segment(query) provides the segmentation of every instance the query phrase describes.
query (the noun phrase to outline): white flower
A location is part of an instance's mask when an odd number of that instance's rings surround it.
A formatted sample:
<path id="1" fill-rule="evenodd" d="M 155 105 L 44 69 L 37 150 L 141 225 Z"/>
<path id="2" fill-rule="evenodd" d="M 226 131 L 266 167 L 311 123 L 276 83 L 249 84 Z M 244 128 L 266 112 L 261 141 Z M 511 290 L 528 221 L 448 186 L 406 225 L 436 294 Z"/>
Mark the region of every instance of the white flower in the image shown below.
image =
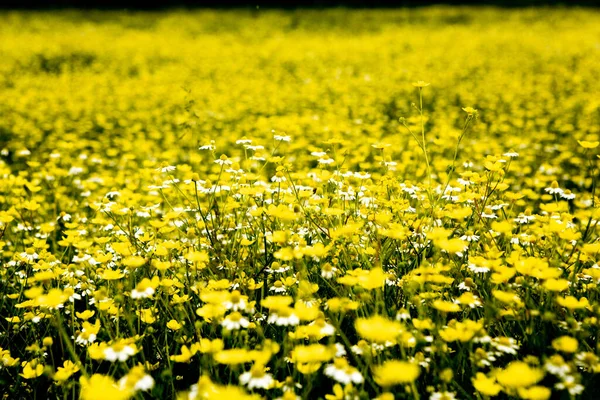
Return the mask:
<path id="1" fill-rule="evenodd" d="M 445 391 L 447 392 L 436 392 L 432 393 L 429 399 L 430 400 L 453 400 L 457 399 L 455 393 Z"/>
<path id="2" fill-rule="evenodd" d="M 117 351 L 113 347 L 109 347 L 104 350 L 104 356 L 105 360 L 112 362 L 117 361 L 125 361 L 131 356 L 135 354 L 135 350 L 132 346 L 126 345 L 121 347 L 121 349 Z"/>
<path id="3" fill-rule="evenodd" d="M 214 141 L 210 141 L 212 142 L 210 144 L 206 144 L 199 147 L 199 150 L 207 150 L 212 151 L 216 149 L 216 146 L 214 145 Z"/>
<path id="4" fill-rule="evenodd" d="M 274 175 L 271 179 L 272 182 L 280 183 L 281 182 L 285 182 L 286 180 L 285 176 L 280 176 Z"/>
<path id="5" fill-rule="evenodd" d="M 331 164 L 335 162 L 334 160 L 328 157 L 322 157 L 324 158 L 320 158 L 318 161 L 319 164 L 323 164 L 327 165 Z"/>
<path id="6" fill-rule="evenodd" d="M 291 141 L 291 137 L 286 135 L 274 135 L 274 139 L 278 141 L 290 142 Z"/>
<path id="7" fill-rule="evenodd" d="M 491 270 L 487 267 L 482 267 L 472 263 L 469 263 L 467 266 L 468 269 L 475 273 L 486 273 L 490 271 Z"/>
<path id="8" fill-rule="evenodd" d="M 279 326 L 291 326 L 298 325 L 300 321 L 299 320 L 298 316 L 291 312 L 287 315 L 280 315 L 274 312 L 269 315 L 267 322 L 272 323 Z"/>
<path id="9" fill-rule="evenodd" d="M 263 367 L 259 366 L 255 366 L 249 371 L 242 373 L 239 378 L 240 384 L 247 386 L 249 390 L 256 389 L 254 388 L 263 389 L 270 389 L 275 382 L 271 374 L 266 373 Z"/>
<path id="10" fill-rule="evenodd" d="M 157 171 L 164 173 L 167 172 L 171 172 L 175 170 L 176 170 L 176 166 L 172 166 L 168 165 L 163 167 L 157 168 Z"/>
<path id="11" fill-rule="evenodd" d="M 241 328 L 247 328 L 249 324 L 249 320 L 244 317 L 238 312 L 233 312 L 227 316 L 221 323 L 224 329 L 231 331 L 232 330 L 237 330 Z"/>
<path id="12" fill-rule="evenodd" d="M 464 235 L 460 237 L 460 239 L 466 241 L 471 242 L 475 242 L 479 240 L 480 236 L 476 235 L 472 234 L 474 235 Z"/>
<path id="13" fill-rule="evenodd" d="M 333 364 L 329 364 L 325 367 L 324 372 L 325 375 L 330 377 L 336 381 L 345 385 L 350 384 L 348 383 L 361 384 L 364 380 L 364 379 L 360 372 L 351 366 L 347 364 L 344 359 L 336 359 Z M 344 360 L 340 363 L 339 360 Z"/>
<path id="14" fill-rule="evenodd" d="M 155 289 L 151 287 L 147 287 L 146 289 L 142 291 L 138 291 L 137 289 L 133 289 L 131 293 L 131 298 L 134 299 L 146 298 L 150 297 L 155 293 Z"/>
<path id="15" fill-rule="evenodd" d="M 515 355 L 520 346 L 515 339 L 507 337 L 497 337 L 492 340 L 491 344 L 494 348 L 500 352 Z"/>
<path id="16" fill-rule="evenodd" d="M 214 163 L 221 165 L 232 165 L 232 161 L 228 159 L 217 159 L 213 161 L 216 162 Z"/>

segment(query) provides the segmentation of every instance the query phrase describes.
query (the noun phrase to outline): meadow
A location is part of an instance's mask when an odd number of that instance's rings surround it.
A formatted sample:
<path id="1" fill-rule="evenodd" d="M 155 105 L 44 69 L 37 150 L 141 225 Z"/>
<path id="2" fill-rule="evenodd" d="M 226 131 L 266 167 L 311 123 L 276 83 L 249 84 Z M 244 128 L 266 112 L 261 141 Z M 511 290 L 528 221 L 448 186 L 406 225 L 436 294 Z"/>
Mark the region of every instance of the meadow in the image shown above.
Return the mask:
<path id="1" fill-rule="evenodd" d="M 371 399 L 593 399 L 600 387 L 600 260 L 598 177 L 600 133 L 600 11 L 592 9 L 562 8 L 517 9 L 432 7 L 419 9 L 373 10 L 102 11 L 2 12 L 0 18 L 0 391 L 4 399 L 315 399 L 338 400 Z"/>

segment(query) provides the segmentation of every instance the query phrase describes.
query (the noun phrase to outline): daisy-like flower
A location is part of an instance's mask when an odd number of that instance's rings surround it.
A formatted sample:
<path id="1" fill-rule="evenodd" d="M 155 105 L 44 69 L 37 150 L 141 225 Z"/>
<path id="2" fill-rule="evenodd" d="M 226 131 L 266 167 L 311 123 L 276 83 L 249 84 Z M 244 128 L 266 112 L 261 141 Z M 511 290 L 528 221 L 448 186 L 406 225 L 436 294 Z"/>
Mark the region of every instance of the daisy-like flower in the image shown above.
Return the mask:
<path id="1" fill-rule="evenodd" d="M 430 395 L 429 400 L 455 400 L 457 395 L 453 392 L 443 391 L 445 392 L 435 392 Z"/>
<path id="2" fill-rule="evenodd" d="M 272 177 L 271 178 L 271 182 L 277 183 L 286 182 L 287 179 L 286 178 L 283 173 L 284 172 L 279 171 Z"/>
<path id="3" fill-rule="evenodd" d="M 465 241 L 472 242 L 477 242 L 480 238 L 480 236 L 472 233 L 468 233 L 466 234 L 461 236 L 460 239 Z"/>
<path id="4" fill-rule="evenodd" d="M 336 381 L 342 384 L 346 385 L 352 383 L 357 384 L 361 384 L 364 380 L 362 374 L 355 368 L 350 365 L 345 358 L 336 358 L 332 364 L 329 364 L 325 367 L 324 372 L 325 375 L 330 377 Z"/>
<path id="5" fill-rule="evenodd" d="M 328 157 L 323 157 L 318 160 L 319 165 L 320 164 L 322 164 L 327 165 L 332 164 L 336 161 Z"/>
<path id="6" fill-rule="evenodd" d="M 249 324 L 249 320 L 244 317 L 241 313 L 236 311 L 229 314 L 221 323 L 224 329 L 231 331 L 232 330 L 237 330 L 241 328 L 247 328 Z"/>
<path id="7" fill-rule="evenodd" d="M 172 171 L 176 170 L 176 166 L 166 165 L 168 166 L 165 166 L 157 168 L 157 171 L 164 173 L 168 172 L 172 172 Z"/>
<path id="8" fill-rule="evenodd" d="M 561 198 L 568 200 L 572 200 L 576 198 L 576 195 L 569 190 L 564 190 L 560 195 Z"/>
<path id="9" fill-rule="evenodd" d="M 248 305 L 247 299 L 248 301 L 248 296 L 243 296 L 238 290 L 234 290 L 229 294 L 229 299 L 223 302 L 222 304 L 227 310 L 238 311 L 245 311 Z"/>
<path id="10" fill-rule="evenodd" d="M 272 323 L 279 326 L 289 326 L 298 325 L 300 321 L 298 317 L 294 312 L 292 308 L 287 307 L 283 307 L 271 312 L 268 318 L 267 322 Z"/>
<path id="11" fill-rule="evenodd" d="M 211 141 L 210 143 L 203 145 L 199 147 L 199 150 L 205 150 L 212 151 L 216 149 L 216 146 L 214 145 L 214 141 Z"/>
<path id="12" fill-rule="evenodd" d="M 250 370 L 241 374 L 239 378 L 240 384 L 241 384 L 247 387 L 251 390 L 254 389 L 269 389 L 273 387 L 276 382 L 275 381 L 271 374 L 267 373 L 267 369 L 263 365 L 259 364 L 255 364 Z"/>
<path id="13" fill-rule="evenodd" d="M 561 377 L 566 376 L 571 370 L 571 368 L 560 355 L 553 355 L 546 361 L 544 365 L 544 369 L 549 373 L 556 376 Z"/>
<path id="14" fill-rule="evenodd" d="M 580 394 L 584 391 L 585 387 L 579 383 L 573 375 L 567 375 L 562 377 L 562 382 L 556 383 L 554 387 L 559 390 L 567 390 L 571 396 L 575 396 Z"/>
<path id="15" fill-rule="evenodd" d="M 154 387 L 155 382 L 151 375 L 146 373 L 143 366 L 139 365 L 130 370 L 129 373 L 118 381 L 118 386 L 123 390 L 129 390 L 134 392 L 141 391 L 148 391 Z"/>
<path id="16" fill-rule="evenodd" d="M 279 135 L 275 134 L 274 137 L 275 140 L 278 141 L 290 142 L 291 141 L 291 137 L 287 135 Z"/>
<path id="17" fill-rule="evenodd" d="M 520 346 L 516 340 L 512 338 L 508 337 L 499 337 L 492 339 L 491 344 L 498 352 L 503 353 L 510 354 L 514 355 L 517 354 L 517 350 L 519 350 Z"/>
<path id="18" fill-rule="evenodd" d="M 270 291 L 275 293 L 282 294 L 287 292 L 287 289 L 285 285 L 279 280 L 275 282 L 274 281 L 273 287 L 272 285 L 269 289 Z"/>
<path id="19" fill-rule="evenodd" d="M 475 264 L 471 263 L 470 262 L 467 266 L 467 268 L 471 271 L 475 273 L 485 273 L 490 272 L 490 268 L 483 266 L 479 266 Z"/>
<path id="20" fill-rule="evenodd" d="M 223 154 L 224 155 L 221 155 L 219 159 L 214 160 L 215 163 L 219 165 L 231 165 L 233 164 L 231 160 L 229 160 L 227 156 Z"/>
<path id="21" fill-rule="evenodd" d="M 564 193 L 563 189 L 561 189 L 556 181 L 551 182 L 551 186 L 544 189 L 544 191 L 550 194 L 556 194 L 560 196 L 561 195 Z"/>
<path id="22" fill-rule="evenodd" d="M 336 276 L 338 269 L 330 264 L 331 263 L 325 263 L 321 268 L 321 276 L 326 279 L 330 279 Z"/>
<path id="23" fill-rule="evenodd" d="M 104 359 L 111 362 L 120 361 L 122 362 L 127 360 L 130 357 L 137 353 L 137 349 L 134 344 L 124 343 L 122 341 L 114 344 L 104 349 L 103 353 L 104 355 Z"/>

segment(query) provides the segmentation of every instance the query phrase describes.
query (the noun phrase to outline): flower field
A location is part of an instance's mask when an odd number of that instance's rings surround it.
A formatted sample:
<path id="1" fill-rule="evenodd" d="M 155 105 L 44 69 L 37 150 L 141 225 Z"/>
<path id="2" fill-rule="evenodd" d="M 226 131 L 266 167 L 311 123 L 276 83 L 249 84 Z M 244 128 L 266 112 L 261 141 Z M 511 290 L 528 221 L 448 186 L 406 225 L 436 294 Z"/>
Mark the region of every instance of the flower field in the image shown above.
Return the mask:
<path id="1" fill-rule="evenodd" d="M 592 9 L 515 9 L 434 7 L 418 9 L 374 10 L 94 12 L 0 12 L 0 391 L 4 399 L 328 399 L 593 399 L 600 388 L 600 206 L 597 192 L 600 150 L 600 12 Z"/>

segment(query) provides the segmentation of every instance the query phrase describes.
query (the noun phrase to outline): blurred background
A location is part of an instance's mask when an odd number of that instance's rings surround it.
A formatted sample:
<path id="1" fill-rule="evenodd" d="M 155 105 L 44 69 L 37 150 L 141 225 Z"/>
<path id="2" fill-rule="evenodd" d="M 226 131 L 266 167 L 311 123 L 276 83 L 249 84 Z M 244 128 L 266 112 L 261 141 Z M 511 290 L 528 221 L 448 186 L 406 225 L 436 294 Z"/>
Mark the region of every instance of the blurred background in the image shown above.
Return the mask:
<path id="1" fill-rule="evenodd" d="M 444 1 L 434 0 L 171 0 L 155 1 L 133 0 L 51 0 L 47 1 L 39 0 L 0 0 L 0 8 L 36 9 L 57 8 L 143 9 L 182 8 L 180 7 L 201 8 L 205 7 L 214 8 L 303 8 L 346 7 L 369 8 L 417 7 L 437 4 L 460 5 L 487 5 L 503 7 L 523 7 L 557 5 L 564 6 L 600 6 L 600 0 L 448 0 Z"/>

